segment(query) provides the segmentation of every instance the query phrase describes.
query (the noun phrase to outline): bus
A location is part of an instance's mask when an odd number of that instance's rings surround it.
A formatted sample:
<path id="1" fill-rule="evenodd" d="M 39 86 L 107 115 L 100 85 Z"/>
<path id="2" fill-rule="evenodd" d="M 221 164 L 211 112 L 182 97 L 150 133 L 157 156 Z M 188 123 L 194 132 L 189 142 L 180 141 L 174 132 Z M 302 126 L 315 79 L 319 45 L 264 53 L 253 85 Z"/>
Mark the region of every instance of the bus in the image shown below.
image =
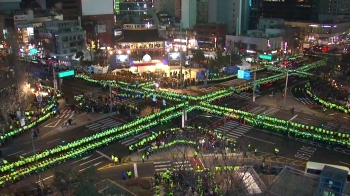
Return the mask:
<path id="1" fill-rule="evenodd" d="M 348 176 L 347 181 L 350 181 L 350 171 L 348 167 L 336 165 L 321 163 L 308 161 L 306 164 L 305 171 L 305 173 L 307 173 L 315 175 L 320 175 L 322 171 L 325 166 L 328 166 L 343 170 L 348 172 Z"/>

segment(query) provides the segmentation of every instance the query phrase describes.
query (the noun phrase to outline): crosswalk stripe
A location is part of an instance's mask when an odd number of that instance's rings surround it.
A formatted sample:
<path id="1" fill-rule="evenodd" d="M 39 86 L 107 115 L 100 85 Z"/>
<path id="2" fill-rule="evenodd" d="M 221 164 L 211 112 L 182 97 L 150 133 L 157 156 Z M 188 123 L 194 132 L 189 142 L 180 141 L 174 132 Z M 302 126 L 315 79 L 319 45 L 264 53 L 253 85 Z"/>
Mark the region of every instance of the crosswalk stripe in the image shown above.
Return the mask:
<path id="1" fill-rule="evenodd" d="M 231 138 L 236 139 L 240 137 L 246 133 L 246 132 L 250 131 L 252 127 L 240 124 L 238 122 L 234 121 L 231 121 L 227 123 L 226 122 L 225 126 L 222 126 L 216 129 L 219 133 L 223 134 Z"/>
<path id="2" fill-rule="evenodd" d="M 175 168 L 179 169 L 180 168 L 188 169 L 193 167 L 192 166 L 189 162 L 189 161 L 162 161 L 158 162 L 154 162 L 155 171 L 158 172 L 164 172 L 169 169 Z"/>
<path id="3" fill-rule="evenodd" d="M 91 130 L 95 131 L 93 130 L 102 129 L 106 129 L 110 127 L 113 127 L 122 125 L 122 123 L 116 121 L 110 118 L 104 118 L 106 119 L 102 119 L 93 123 L 94 124 L 86 125 L 87 130 L 88 129 Z"/>
<path id="4" fill-rule="evenodd" d="M 269 116 L 273 115 L 274 114 L 280 110 L 281 109 L 274 108 L 270 108 L 272 109 L 268 112 L 269 111 L 266 111 L 266 115 Z"/>
<path id="5" fill-rule="evenodd" d="M 134 139 L 136 138 L 132 137 L 131 138 L 126 140 L 120 143 L 123 144 L 124 144 L 124 145 L 130 142 L 131 141 L 136 140 Z M 142 133 L 136 136 L 138 137 L 142 137 L 148 134 L 145 132 Z"/>
<path id="6" fill-rule="evenodd" d="M 60 118 L 62 119 L 63 118 L 69 118 L 75 114 L 75 112 L 69 109 L 68 109 L 61 111 L 59 116 L 58 114 L 55 118 L 57 119 Z"/>

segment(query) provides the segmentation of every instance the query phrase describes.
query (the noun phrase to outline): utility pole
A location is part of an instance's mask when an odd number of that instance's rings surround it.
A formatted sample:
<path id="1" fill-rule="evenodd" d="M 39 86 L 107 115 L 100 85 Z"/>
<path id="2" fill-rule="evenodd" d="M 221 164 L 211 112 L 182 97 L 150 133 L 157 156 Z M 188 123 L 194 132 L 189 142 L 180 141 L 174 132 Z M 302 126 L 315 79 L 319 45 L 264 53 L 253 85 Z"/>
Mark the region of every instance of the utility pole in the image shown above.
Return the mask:
<path id="1" fill-rule="evenodd" d="M 112 113 L 112 105 L 113 107 L 112 102 L 112 88 L 110 83 L 109 85 L 109 90 L 110 104 L 110 113 Z"/>
<path id="2" fill-rule="evenodd" d="M 57 83 L 55 71 L 54 67 L 52 67 L 53 69 L 53 77 L 54 91 L 55 95 L 56 94 L 57 88 Z"/>
<path id="3" fill-rule="evenodd" d="M 253 88 L 253 96 L 252 101 L 255 102 L 256 96 L 256 70 L 254 73 Z"/>
<path id="4" fill-rule="evenodd" d="M 286 78 L 285 89 L 284 93 L 284 97 L 283 106 L 285 106 L 286 102 L 287 93 L 288 83 L 289 73 L 288 69 L 285 70 L 287 71 Z"/>
<path id="5" fill-rule="evenodd" d="M 41 195 L 44 195 L 44 186 L 41 176 L 37 163 L 37 156 L 34 140 L 34 129 L 30 129 L 32 130 L 32 145 L 34 156 L 34 160 L 36 168 L 37 166 L 38 174 L 38 180 L 37 184 L 38 183 L 41 190 Z"/>
<path id="6" fill-rule="evenodd" d="M 182 87 L 184 87 L 183 82 L 183 68 L 182 70 L 183 62 L 183 54 L 182 56 L 183 52 L 181 47 L 180 54 L 180 83 Z M 182 44 L 182 24 L 180 21 L 180 28 L 179 26 L 180 30 L 180 40 Z"/>

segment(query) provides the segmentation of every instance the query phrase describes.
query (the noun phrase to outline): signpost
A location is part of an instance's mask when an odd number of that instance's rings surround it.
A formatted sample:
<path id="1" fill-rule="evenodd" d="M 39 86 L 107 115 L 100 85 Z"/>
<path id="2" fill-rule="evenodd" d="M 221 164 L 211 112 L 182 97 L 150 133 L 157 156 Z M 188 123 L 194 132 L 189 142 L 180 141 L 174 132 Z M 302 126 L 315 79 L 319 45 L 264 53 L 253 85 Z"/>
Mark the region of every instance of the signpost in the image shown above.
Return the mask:
<path id="1" fill-rule="evenodd" d="M 59 72 L 58 74 L 59 78 L 67 77 L 70 76 L 74 76 L 75 75 L 74 70 L 69 70 L 67 71 Z"/>

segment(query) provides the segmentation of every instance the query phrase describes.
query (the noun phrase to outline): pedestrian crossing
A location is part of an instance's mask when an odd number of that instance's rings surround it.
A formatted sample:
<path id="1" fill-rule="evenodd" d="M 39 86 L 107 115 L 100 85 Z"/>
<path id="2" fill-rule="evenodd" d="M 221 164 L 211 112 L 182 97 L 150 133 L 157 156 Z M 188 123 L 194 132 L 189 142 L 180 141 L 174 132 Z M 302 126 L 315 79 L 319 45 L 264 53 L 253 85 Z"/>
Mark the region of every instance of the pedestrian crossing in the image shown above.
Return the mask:
<path id="1" fill-rule="evenodd" d="M 69 118 L 71 119 L 75 117 L 75 111 L 70 109 L 65 109 L 59 112 L 61 113 L 55 117 L 55 118 L 59 119 L 57 118 L 61 119 L 66 118 L 70 119 Z"/>
<path id="2" fill-rule="evenodd" d="M 258 107 L 253 108 L 250 110 L 249 111 L 250 113 L 257 114 L 261 114 L 269 116 L 271 116 L 281 110 L 277 108 L 271 108 L 262 106 L 258 106 Z"/>
<path id="3" fill-rule="evenodd" d="M 117 102 L 120 103 L 125 104 L 138 105 L 145 102 L 145 100 L 141 98 L 137 98 L 139 99 L 123 99 L 120 101 Z"/>
<path id="4" fill-rule="evenodd" d="M 222 134 L 227 137 L 233 139 L 237 139 L 252 129 L 252 127 L 238 123 L 237 121 L 230 121 L 226 123 L 225 124 L 225 125 L 218 128 L 215 131 Z"/>
<path id="5" fill-rule="evenodd" d="M 146 132 L 145 132 L 138 134 L 138 135 L 127 138 L 122 142 L 121 143 L 126 146 L 128 147 L 128 146 L 132 145 L 145 138 L 149 136 L 150 136 L 150 134 Z"/>
<path id="6" fill-rule="evenodd" d="M 317 103 L 312 100 L 308 98 L 295 98 L 297 101 L 303 104 L 315 104 Z"/>
<path id="7" fill-rule="evenodd" d="M 96 131 L 103 130 L 113 127 L 120 126 L 123 124 L 119 122 L 118 122 L 111 118 L 104 118 L 104 119 L 96 121 L 92 124 L 86 125 L 86 127 L 88 130 L 89 131 Z"/>
<path id="8" fill-rule="evenodd" d="M 234 94 L 233 96 L 238 98 L 247 100 L 252 99 L 253 94 L 252 93 L 242 92 L 238 94 Z M 256 98 L 260 96 L 259 93 L 256 93 Z"/>
<path id="9" fill-rule="evenodd" d="M 327 122 L 324 127 L 324 129 L 331 130 L 337 130 L 338 124 L 336 124 L 331 122 Z M 342 126 L 341 128 L 346 129 L 346 126 Z"/>
<path id="10" fill-rule="evenodd" d="M 207 87 L 199 88 L 200 91 L 209 92 L 220 90 L 220 88 L 219 87 L 209 86 L 211 87 Z"/>
<path id="11" fill-rule="evenodd" d="M 158 173 L 162 173 L 166 171 L 167 170 L 172 171 L 173 167 L 174 168 L 177 170 L 187 170 L 191 168 L 192 168 L 192 166 L 189 161 L 185 160 L 186 161 L 164 161 L 154 162 L 154 167 L 156 172 Z"/>

